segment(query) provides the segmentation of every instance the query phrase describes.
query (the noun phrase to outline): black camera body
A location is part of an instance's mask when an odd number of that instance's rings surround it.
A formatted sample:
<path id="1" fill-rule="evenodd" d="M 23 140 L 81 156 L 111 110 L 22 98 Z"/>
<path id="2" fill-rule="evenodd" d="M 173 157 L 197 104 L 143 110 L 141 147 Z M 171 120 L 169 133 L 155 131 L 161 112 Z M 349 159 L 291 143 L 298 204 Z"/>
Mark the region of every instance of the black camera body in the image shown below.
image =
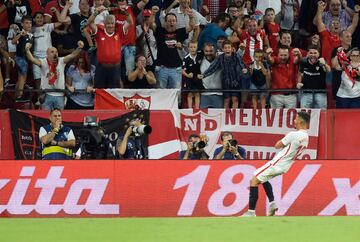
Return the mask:
<path id="1" fill-rule="evenodd" d="M 236 147 L 238 144 L 237 140 L 233 139 L 229 140 L 230 145 L 234 147 Z"/>

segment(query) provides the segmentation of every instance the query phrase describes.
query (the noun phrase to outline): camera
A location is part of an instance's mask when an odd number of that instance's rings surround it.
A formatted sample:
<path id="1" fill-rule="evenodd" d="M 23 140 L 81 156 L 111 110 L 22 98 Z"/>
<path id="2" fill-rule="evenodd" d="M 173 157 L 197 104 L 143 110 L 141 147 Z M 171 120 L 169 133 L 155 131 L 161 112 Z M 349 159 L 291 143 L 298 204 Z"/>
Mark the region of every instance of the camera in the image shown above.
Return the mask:
<path id="1" fill-rule="evenodd" d="M 206 145 L 207 144 L 203 141 L 200 141 L 196 142 L 196 141 L 191 144 L 193 144 L 193 148 L 196 149 L 196 148 L 203 149 Z"/>
<path id="2" fill-rule="evenodd" d="M 141 125 L 137 127 L 133 127 L 133 129 L 132 129 L 134 134 L 136 135 L 134 136 L 141 136 L 146 134 L 150 134 L 152 131 L 152 127 L 149 125 Z"/>
<path id="3" fill-rule="evenodd" d="M 106 139 L 104 131 L 99 125 L 99 119 L 94 116 L 88 116 L 84 118 L 83 127 L 79 132 L 76 138 L 78 144 L 81 148 L 81 159 L 106 159 L 108 151 L 109 145 Z"/>
<path id="4" fill-rule="evenodd" d="M 229 140 L 230 145 L 234 147 L 236 147 L 238 143 L 237 140 L 233 139 Z"/>

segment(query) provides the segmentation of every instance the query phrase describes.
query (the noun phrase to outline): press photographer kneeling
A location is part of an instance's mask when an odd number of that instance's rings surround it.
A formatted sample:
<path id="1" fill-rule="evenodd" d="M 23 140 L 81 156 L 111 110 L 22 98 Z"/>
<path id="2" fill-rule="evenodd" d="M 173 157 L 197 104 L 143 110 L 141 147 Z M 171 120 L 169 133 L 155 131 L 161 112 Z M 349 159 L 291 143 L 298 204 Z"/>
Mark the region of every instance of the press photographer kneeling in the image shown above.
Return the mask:
<path id="1" fill-rule="evenodd" d="M 126 130 L 125 134 L 117 140 L 116 147 L 117 154 L 118 158 L 123 159 L 148 159 L 148 152 L 145 145 L 145 142 L 147 138 L 147 134 L 149 134 L 153 131 L 150 125 L 146 125 L 142 123 L 141 119 L 137 118 L 129 122 L 129 126 Z"/>
<path id="2" fill-rule="evenodd" d="M 245 159 L 246 155 L 246 153 L 245 149 L 238 145 L 238 144 L 237 140 L 233 139 L 233 134 L 230 132 L 223 132 L 221 136 L 221 141 L 223 142 L 223 146 L 217 148 L 214 152 L 214 159 L 230 160 L 241 159 Z"/>
<path id="3" fill-rule="evenodd" d="M 209 159 L 209 158 L 208 154 L 204 151 L 204 149 L 207 144 L 206 136 L 202 138 L 200 138 L 200 136 L 196 134 L 193 134 L 188 137 L 187 150 L 180 151 L 179 155 L 179 159 L 188 160 L 186 159 L 193 160 L 197 160 L 202 159 L 200 160 L 205 160 Z"/>

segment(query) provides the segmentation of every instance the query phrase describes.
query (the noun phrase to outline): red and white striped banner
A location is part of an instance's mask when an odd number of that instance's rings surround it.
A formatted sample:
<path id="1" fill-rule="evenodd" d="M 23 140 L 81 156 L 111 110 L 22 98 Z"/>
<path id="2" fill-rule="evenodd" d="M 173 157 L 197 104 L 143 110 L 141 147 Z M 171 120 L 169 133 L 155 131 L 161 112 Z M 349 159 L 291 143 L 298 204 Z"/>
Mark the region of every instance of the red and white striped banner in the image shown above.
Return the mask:
<path id="1" fill-rule="evenodd" d="M 114 109 L 129 110 L 140 109 L 161 110 L 178 109 L 178 101 L 179 89 L 96 89 L 95 105 L 95 109 Z"/>
<path id="2" fill-rule="evenodd" d="M 228 131 L 232 132 L 239 145 L 245 148 L 247 152 L 247 159 L 271 159 L 275 154 L 277 150 L 273 147 L 277 141 L 283 138 L 285 134 L 294 130 L 294 120 L 298 111 L 297 109 L 261 109 L 257 110 L 247 109 L 234 109 L 230 110 L 220 109 L 196 110 L 185 109 L 168 111 L 173 115 L 151 115 L 151 124 L 157 135 L 150 137 L 149 157 L 152 159 L 167 158 L 177 158 L 177 151 L 186 149 L 189 134 L 206 134 L 208 138 L 208 144 L 204 150 L 212 157 L 216 148 L 222 145 L 220 137 L 221 132 Z M 308 132 L 310 137 L 308 148 L 301 154 L 300 159 L 317 159 L 317 154 L 320 113 L 320 109 L 307 110 L 311 115 L 310 127 Z M 167 118 L 169 125 L 163 125 Z"/>

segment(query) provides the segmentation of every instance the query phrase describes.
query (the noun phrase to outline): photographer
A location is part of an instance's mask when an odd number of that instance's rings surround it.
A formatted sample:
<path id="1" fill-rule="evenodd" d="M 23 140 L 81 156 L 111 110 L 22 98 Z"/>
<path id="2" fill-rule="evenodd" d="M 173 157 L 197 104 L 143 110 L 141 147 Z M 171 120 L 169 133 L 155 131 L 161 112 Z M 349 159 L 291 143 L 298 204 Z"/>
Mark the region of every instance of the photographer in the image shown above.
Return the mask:
<path id="1" fill-rule="evenodd" d="M 193 134 L 189 136 L 188 141 L 188 149 L 186 150 L 180 151 L 179 155 L 179 159 L 182 160 L 205 160 L 209 159 L 209 158 L 208 154 L 204 151 L 204 147 L 206 146 L 206 136 L 205 139 L 201 139 L 199 135 L 195 134 Z"/>
<path id="2" fill-rule="evenodd" d="M 50 113 L 50 124 L 41 127 L 39 133 L 39 138 L 41 142 L 42 154 L 42 160 L 68 159 L 72 159 L 72 149 L 75 145 L 75 137 L 73 132 L 71 128 L 66 126 L 62 125 L 62 117 L 60 109 L 53 109 Z"/>
<path id="3" fill-rule="evenodd" d="M 144 145 L 144 138 L 146 138 L 145 134 L 150 134 L 152 130 L 150 125 L 144 125 L 138 117 L 137 119 L 132 120 L 123 137 L 119 137 L 116 144 L 116 149 L 118 157 L 122 159 L 148 159 L 148 153 Z"/>
<path id="4" fill-rule="evenodd" d="M 217 148 L 214 153 L 214 159 L 232 160 L 239 159 L 245 159 L 246 157 L 246 153 L 245 149 L 238 145 L 237 140 L 233 139 L 233 136 L 231 132 L 223 132 L 221 136 L 221 139 L 223 143 L 223 146 Z"/>

